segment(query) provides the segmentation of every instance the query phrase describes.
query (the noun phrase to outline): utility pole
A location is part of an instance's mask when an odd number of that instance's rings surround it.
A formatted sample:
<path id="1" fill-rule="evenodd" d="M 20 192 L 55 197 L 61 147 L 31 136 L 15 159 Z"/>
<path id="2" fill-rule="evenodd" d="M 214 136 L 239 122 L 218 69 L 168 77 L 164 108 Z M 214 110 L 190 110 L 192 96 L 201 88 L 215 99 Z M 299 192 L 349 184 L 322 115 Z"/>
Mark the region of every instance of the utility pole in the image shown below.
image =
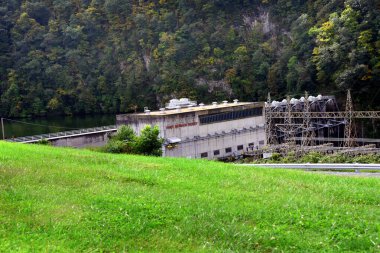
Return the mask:
<path id="1" fill-rule="evenodd" d="M 3 140 L 5 140 L 5 136 L 4 123 L 4 118 L 1 118 L 1 122 L 2 132 Z"/>

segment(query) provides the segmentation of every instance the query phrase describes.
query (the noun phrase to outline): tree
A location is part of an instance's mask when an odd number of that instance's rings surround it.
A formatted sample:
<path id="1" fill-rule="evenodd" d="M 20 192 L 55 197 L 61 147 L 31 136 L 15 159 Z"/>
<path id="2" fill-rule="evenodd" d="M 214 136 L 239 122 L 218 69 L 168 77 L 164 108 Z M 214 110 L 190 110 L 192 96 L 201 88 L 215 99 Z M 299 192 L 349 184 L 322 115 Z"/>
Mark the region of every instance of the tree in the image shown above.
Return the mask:
<path id="1" fill-rule="evenodd" d="M 103 149 L 104 149 L 105 152 L 114 153 L 127 153 L 131 154 L 136 153 L 135 150 L 136 143 L 137 137 L 135 133 L 131 127 L 130 126 L 122 125 L 123 126 L 119 127 L 115 135 L 113 135 Z"/>
<path id="2" fill-rule="evenodd" d="M 131 142 L 135 141 L 136 137 L 136 135 L 134 131 L 131 127 L 126 125 L 121 125 L 123 126 L 119 127 L 116 133 L 111 139 L 121 141 L 127 142 Z"/>
<path id="3" fill-rule="evenodd" d="M 314 27 L 310 29 L 310 34 L 316 38 L 316 45 L 313 51 L 313 55 L 312 60 L 315 65 L 318 81 L 323 85 L 335 91 L 339 91 L 343 94 L 347 88 L 353 89 L 353 93 L 358 94 L 362 98 L 367 97 L 367 101 L 375 101 L 376 95 L 369 92 L 376 84 L 376 67 L 380 54 L 375 49 L 375 37 L 369 25 L 374 22 L 379 26 L 379 20 L 368 18 L 372 16 L 370 5 L 362 1 L 346 1 L 344 9 L 340 12 L 332 13 L 327 21 L 318 26 Z M 370 106 L 376 106 L 375 104 Z"/>
<path id="4" fill-rule="evenodd" d="M 159 137 L 159 132 L 160 134 L 159 128 L 157 125 L 153 127 L 149 125 L 148 125 L 146 126 L 145 126 L 137 140 L 136 143 L 135 149 L 137 154 L 149 155 L 154 156 L 161 156 L 162 154 L 162 149 L 163 139 Z"/>
<path id="5" fill-rule="evenodd" d="M 139 136 L 138 137 L 130 126 L 123 125 L 118 129 L 116 134 L 112 136 L 104 148 L 104 152 L 117 153 L 138 154 L 152 156 L 162 156 L 162 149 L 163 139 L 159 137 L 159 127 L 157 126 L 151 127 L 153 126 L 148 125 L 144 127 Z"/>
<path id="6" fill-rule="evenodd" d="M 287 90 L 294 93 L 297 87 L 297 82 L 299 78 L 297 70 L 297 58 L 296 56 L 292 56 L 289 60 L 287 67 L 288 67 L 288 73 L 286 77 L 287 86 Z"/>
<path id="7" fill-rule="evenodd" d="M 4 105 L 8 106 L 8 115 L 11 117 L 19 117 L 21 113 L 23 108 L 22 107 L 19 85 L 18 81 L 18 77 L 15 71 L 16 70 L 10 70 L 8 74 L 8 81 L 9 87 L 6 91 L 1 97 L 1 101 Z"/>
<path id="8" fill-rule="evenodd" d="M 298 94 L 305 89 L 314 92 L 333 93 L 344 96 L 343 89 L 350 87 L 360 103 L 370 101 L 369 107 L 374 109 L 380 102 L 379 90 L 374 90 L 380 81 L 380 8 L 377 0 L 306 0 L 302 1 L 288 0 L 269 1 L 235 0 L 194 1 L 176 0 L 137 1 L 127 0 L 0 0 L 0 111 L 5 115 L 25 116 L 44 115 L 46 111 L 63 114 L 118 113 L 135 111 L 147 106 L 155 109 L 173 97 L 188 96 L 195 100 L 207 103 L 217 100 L 236 98 L 249 101 L 265 99 L 268 90 L 276 96 L 292 93 Z M 18 80 L 13 86 L 7 77 L 10 70 L 14 70 Z M 6 95 L 17 94 L 17 103 Z"/>

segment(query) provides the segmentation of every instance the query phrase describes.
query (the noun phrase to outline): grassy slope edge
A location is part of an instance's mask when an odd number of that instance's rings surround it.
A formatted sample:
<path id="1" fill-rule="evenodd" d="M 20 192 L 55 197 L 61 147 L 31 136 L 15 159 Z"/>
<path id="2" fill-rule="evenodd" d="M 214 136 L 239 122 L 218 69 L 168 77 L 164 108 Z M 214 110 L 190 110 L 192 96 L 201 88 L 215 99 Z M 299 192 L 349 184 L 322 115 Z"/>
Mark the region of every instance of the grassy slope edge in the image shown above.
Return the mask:
<path id="1" fill-rule="evenodd" d="M 55 148 L 43 146 L 14 144 L 0 142 L 0 252 L 19 251 L 176 251 L 277 251 L 353 251 L 374 252 L 379 250 L 380 212 L 380 180 L 375 178 L 349 178 L 292 171 L 245 168 L 209 161 L 105 154 L 82 150 Z"/>

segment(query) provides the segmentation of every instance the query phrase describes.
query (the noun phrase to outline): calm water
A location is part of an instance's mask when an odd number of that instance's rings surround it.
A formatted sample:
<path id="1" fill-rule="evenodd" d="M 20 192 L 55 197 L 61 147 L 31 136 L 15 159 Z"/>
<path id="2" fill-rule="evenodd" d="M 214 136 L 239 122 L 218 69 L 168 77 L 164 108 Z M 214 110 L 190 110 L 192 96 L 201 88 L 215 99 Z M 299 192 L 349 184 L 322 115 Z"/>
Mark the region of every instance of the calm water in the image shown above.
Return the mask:
<path id="1" fill-rule="evenodd" d="M 15 120 L 24 122 L 26 123 L 15 122 L 5 119 L 4 122 L 5 134 L 6 138 L 19 137 L 26 136 L 49 133 L 65 131 L 68 131 L 76 129 L 88 128 L 102 126 L 110 125 L 114 125 L 116 120 L 116 115 L 88 115 L 86 116 L 65 116 L 42 118 L 37 118 L 13 119 Z M 2 132 L 0 126 L 0 140 L 2 137 Z"/>

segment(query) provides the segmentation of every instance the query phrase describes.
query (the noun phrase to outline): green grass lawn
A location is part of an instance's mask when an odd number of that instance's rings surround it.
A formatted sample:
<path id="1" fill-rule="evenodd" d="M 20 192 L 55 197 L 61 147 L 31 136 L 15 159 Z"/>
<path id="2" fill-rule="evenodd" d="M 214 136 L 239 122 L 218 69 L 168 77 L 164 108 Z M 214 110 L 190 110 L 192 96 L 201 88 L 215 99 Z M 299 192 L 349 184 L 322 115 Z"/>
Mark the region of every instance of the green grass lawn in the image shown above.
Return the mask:
<path id="1" fill-rule="evenodd" d="M 261 169 L 249 168 L 209 161 L 104 154 L 85 150 L 54 148 L 45 146 L 13 144 L 0 142 L 0 252 L 21 251 L 73 251 L 97 252 L 104 251 L 165 251 L 224 251 L 295 252 L 340 252 L 347 251 L 378 252 L 380 248 L 380 180 L 376 178 L 356 178 L 315 174 L 299 171 Z"/>

